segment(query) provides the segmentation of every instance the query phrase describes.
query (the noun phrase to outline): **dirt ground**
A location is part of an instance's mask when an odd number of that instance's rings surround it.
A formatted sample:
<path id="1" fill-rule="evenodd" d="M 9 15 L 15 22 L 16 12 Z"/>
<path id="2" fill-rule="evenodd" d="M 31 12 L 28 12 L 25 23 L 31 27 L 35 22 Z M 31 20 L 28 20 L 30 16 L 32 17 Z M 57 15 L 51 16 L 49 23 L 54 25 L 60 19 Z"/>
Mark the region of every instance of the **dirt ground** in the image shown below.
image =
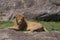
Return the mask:
<path id="1" fill-rule="evenodd" d="M 30 32 L 28 33 L 29 32 L 24 32 L 20 31 L 22 32 L 18 31 L 15 31 L 11 29 L 0 29 L 0 40 L 60 40 L 60 32 L 55 31 L 47 32 Z"/>

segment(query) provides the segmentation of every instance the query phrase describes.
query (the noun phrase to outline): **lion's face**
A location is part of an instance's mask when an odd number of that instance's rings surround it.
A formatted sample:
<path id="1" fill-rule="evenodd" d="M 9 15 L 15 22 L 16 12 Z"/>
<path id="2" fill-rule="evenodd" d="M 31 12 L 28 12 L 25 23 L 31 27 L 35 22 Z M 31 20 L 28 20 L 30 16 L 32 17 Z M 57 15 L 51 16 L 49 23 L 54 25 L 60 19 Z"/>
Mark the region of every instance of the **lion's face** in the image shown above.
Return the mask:
<path id="1" fill-rule="evenodd" d="M 19 24 L 24 20 L 24 16 L 19 14 L 18 14 L 14 17 L 16 18 L 16 22 Z"/>
<path id="2" fill-rule="evenodd" d="M 16 16 L 15 16 L 15 25 L 17 24 L 17 26 L 16 27 L 18 28 L 18 30 L 26 30 L 27 27 L 27 24 L 26 21 L 24 20 L 24 16 L 20 14 L 16 14 Z M 17 26 L 18 26 L 18 27 Z"/>

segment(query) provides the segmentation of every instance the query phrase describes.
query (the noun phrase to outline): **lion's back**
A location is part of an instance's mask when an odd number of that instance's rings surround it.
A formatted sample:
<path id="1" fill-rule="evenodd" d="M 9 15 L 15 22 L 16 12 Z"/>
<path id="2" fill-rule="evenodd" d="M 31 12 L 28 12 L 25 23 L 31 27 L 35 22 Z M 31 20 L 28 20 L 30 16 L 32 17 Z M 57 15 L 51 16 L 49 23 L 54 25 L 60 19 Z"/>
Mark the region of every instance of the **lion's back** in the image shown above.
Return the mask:
<path id="1" fill-rule="evenodd" d="M 33 31 L 39 29 L 43 28 L 42 24 L 35 22 L 28 21 L 27 24 L 28 25 L 27 30 Z"/>

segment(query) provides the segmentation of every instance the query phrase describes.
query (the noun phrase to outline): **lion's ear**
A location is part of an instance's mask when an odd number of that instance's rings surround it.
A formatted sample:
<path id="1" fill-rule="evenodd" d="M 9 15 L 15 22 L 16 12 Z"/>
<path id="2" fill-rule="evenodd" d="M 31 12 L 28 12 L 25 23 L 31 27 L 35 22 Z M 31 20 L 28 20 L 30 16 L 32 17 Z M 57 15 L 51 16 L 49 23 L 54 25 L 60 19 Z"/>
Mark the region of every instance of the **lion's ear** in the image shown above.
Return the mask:
<path id="1" fill-rule="evenodd" d="M 25 18 L 24 17 L 20 20 L 24 20 Z"/>
<path id="2" fill-rule="evenodd" d="M 15 17 L 14 15 L 13 19 L 17 18 Z"/>
<path id="3" fill-rule="evenodd" d="M 22 18 L 25 19 L 25 17 Z"/>

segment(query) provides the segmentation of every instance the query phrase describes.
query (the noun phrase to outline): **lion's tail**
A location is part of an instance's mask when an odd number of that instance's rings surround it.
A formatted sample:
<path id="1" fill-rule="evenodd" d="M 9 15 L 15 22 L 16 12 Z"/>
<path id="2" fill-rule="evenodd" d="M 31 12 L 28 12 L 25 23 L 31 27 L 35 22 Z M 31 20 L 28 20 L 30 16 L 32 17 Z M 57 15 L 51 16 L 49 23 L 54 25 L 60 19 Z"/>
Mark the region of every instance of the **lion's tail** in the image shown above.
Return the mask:
<path id="1" fill-rule="evenodd" d="M 47 32 L 49 31 L 44 27 L 44 31 Z"/>

